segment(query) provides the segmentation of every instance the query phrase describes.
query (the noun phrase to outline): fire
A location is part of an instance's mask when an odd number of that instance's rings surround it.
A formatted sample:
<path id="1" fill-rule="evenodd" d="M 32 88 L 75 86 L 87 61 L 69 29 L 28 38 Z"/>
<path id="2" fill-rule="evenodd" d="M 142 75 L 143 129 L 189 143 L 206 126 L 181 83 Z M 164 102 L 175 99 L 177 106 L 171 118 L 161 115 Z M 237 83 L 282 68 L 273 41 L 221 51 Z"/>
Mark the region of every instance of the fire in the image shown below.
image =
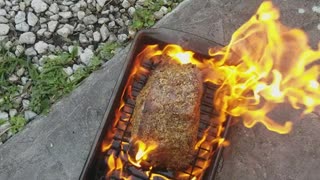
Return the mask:
<path id="1" fill-rule="evenodd" d="M 216 101 L 216 107 L 219 107 L 221 111 L 236 117 L 242 117 L 245 127 L 252 127 L 258 123 L 262 123 L 269 130 L 282 134 L 289 133 L 292 128 L 292 122 L 287 121 L 283 124 L 279 124 L 268 117 L 268 113 L 272 111 L 278 104 L 288 102 L 295 108 L 300 109 L 304 109 L 304 113 L 312 112 L 320 103 L 319 84 L 318 80 L 319 76 L 319 65 L 311 65 L 320 59 L 320 50 L 314 50 L 308 46 L 308 42 L 306 34 L 301 30 L 287 28 L 279 22 L 280 14 L 278 9 L 273 6 L 272 2 L 267 1 L 262 3 L 254 16 L 234 33 L 229 44 L 223 50 L 216 52 L 213 49 L 208 52 L 213 56 L 223 54 L 223 59 L 219 61 L 213 60 L 211 80 L 221 86 L 217 93 Z M 221 77 L 213 77 L 218 73 Z"/>
<path id="2" fill-rule="evenodd" d="M 141 163 L 143 160 L 147 160 L 148 156 L 149 153 L 157 148 L 157 144 L 155 143 L 148 144 L 148 145 L 141 141 L 142 140 L 137 140 L 135 143 L 135 145 L 138 149 L 135 156 L 135 160 L 132 160 L 130 156 L 129 157 L 129 161 L 134 165 L 138 167 L 141 167 Z"/>
<path id="3" fill-rule="evenodd" d="M 233 34 L 230 43 L 222 49 L 209 48 L 210 59 L 197 59 L 194 52 L 185 50 L 178 45 L 170 44 L 161 49 L 158 45 L 148 45 L 136 58 L 135 64 L 121 98 L 120 106 L 116 112 L 112 128 L 116 127 L 125 104 L 125 96 L 132 98 L 131 87 L 135 75 L 140 74 L 146 75 L 151 72 L 142 66 L 142 62 L 147 59 L 158 61 L 160 56 L 167 60 L 172 60 L 176 63 L 185 64 L 192 63 L 204 72 L 204 82 L 210 82 L 220 87 L 215 93 L 214 106 L 219 112 L 219 116 L 212 119 L 212 123 L 218 126 L 214 134 L 209 127 L 196 145 L 195 149 L 203 148 L 209 150 L 198 155 L 207 160 L 202 163 L 202 170 L 190 168 L 186 171 L 192 173 L 192 179 L 198 179 L 202 177 L 204 171 L 209 165 L 212 153 L 210 149 L 215 145 L 220 146 L 228 146 L 229 142 L 222 138 L 223 124 L 227 116 L 241 117 L 245 126 L 250 128 L 261 122 L 268 130 L 283 134 L 289 133 L 293 125 L 289 120 L 282 124 L 276 122 L 268 116 L 279 104 L 289 102 L 295 109 L 303 109 L 305 114 L 313 111 L 320 103 L 320 86 L 319 82 L 320 68 L 316 61 L 320 59 L 320 44 L 316 51 L 308 46 L 307 36 L 302 30 L 289 28 L 279 23 L 280 11 L 269 1 L 264 1 L 255 14 Z M 126 152 L 121 151 L 120 155 L 111 154 L 107 160 L 109 170 L 107 176 L 111 175 L 113 171 L 118 171 L 122 174 L 125 165 L 129 164 L 138 168 L 142 167 L 142 162 L 148 159 L 149 154 L 157 148 L 157 144 L 146 144 L 140 140 L 136 140 L 134 145 L 138 147 L 135 156 L 131 156 Z M 102 148 L 103 153 L 110 150 L 114 133 L 113 129 L 107 136 Z M 150 173 L 153 168 L 149 166 L 149 170 L 144 172 L 151 178 L 161 177 L 167 179 L 160 174 Z M 183 173 L 178 173 L 178 179 L 191 178 L 189 174 Z M 127 179 L 123 174 L 121 179 Z M 128 117 L 126 121 L 131 121 Z M 209 136 L 214 135 L 214 139 Z"/>

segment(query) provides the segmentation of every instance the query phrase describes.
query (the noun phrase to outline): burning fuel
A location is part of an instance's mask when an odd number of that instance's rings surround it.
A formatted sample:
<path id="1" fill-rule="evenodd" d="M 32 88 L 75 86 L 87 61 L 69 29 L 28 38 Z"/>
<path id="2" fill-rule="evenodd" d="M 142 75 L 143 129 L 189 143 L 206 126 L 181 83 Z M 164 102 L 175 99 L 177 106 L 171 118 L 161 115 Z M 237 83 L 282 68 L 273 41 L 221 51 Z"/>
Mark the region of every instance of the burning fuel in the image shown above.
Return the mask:
<path id="1" fill-rule="evenodd" d="M 212 120 L 218 127 L 213 139 L 208 140 L 211 130 L 207 129 L 194 148 L 198 149 L 200 147 L 210 149 L 213 145 L 224 146 L 229 145 L 221 136 L 223 129 L 222 125 L 228 115 L 241 118 L 245 126 L 250 128 L 261 122 L 268 130 L 283 134 L 290 133 L 293 124 L 288 120 L 283 124 L 278 123 L 267 116 L 280 104 L 288 102 L 295 108 L 304 110 L 303 114 L 312 112 L 320 103 L 320 87 L 319 83 L 320 67 L 317 62 L 320 58 L 320 43 L 317 50 L 310 49 L 306 34 L 301 30 L 288 28 L 279 22 L 280 14 L 278 9 L 273 6 L 272 2 L 267 1 L 262 3 L 256 13 L 232 35 L 230 43 L 224 48 L 217 50 L 213 48 L 209 50 L 210 59 L 197 59 L 192 51 L 187 51 L 178 45 L 170 44 L 162 49 L 157 45 L 149 45 L 137 56 L 137 60 L 126 86 L 126 91 L 130 97 L 133 77 L 138 74 L 149 74 L 148 70 L 140 64 L 143 59 L 150 59 L 158 62 L 160 56 L 168 56 L 176 63 L 185 64 L 192 63 L 204 72 L 204 82 L 210 82 L 220 87 L 215 93 L 214 104 L 220 115 Z M 157 144 L 146 144 L 138 139 L 135 143 L 138 148 L 134 157 L 124 153 L 112 154 L 106 159 L 109 169 L 107 177 L 115 171 L 123 171 L 125 164 L 129 163 L 134 166 L 140 168 L 143 161 L 147 159 L 150 152 L 157 148 Z M 200 179 L 211 160 L 207 160 L 203 165 L 204 169 L 193 171 L 193 179 Z M 124 100 L 125 92 L 123 92 L 121 106 L 117 109 L 113 128 L 117 124 L 120 118 L 120 113 L 125 104 Z M 112 141 L 106 141 L 103 146 L 102 151 L 106 151 L 111 147 Z M 153 177 L 164 177 L 159 174 L 149 174 L 153 167 L 144 173 Z M 177 174 L 178 179 L 186 178 L 187 174 Z M 113 137 L 115 132 L 111 131 L 108 137 Z M 211 151 L 202 156 L 212 155 Z M 127 177 L 121 175 L 123 179 Z"/>

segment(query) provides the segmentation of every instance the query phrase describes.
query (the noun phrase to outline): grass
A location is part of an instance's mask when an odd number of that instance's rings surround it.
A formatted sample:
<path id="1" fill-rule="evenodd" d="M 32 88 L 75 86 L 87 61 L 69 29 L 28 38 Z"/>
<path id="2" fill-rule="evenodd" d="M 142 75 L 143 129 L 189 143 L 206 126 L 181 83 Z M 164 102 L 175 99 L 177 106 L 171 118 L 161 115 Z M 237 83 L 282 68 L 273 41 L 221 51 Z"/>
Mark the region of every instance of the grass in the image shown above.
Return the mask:
<path id="1" fill-rule="evenodd" d="M 145 28 L 148 28 L 154 25 L 156 21 L 156 17 L 155 19 L 154 13 L 160 10 L 162 6 L 166 6 L 168 8 L 168 12 L 169 12 L 181 2 L 184 0 L 168 0 L 166 5 L 163 0 L 146 0 L 144 4 L 141 8 L 136 9 L 135 13 L 134 14 L 132 23 L 130 27 L 133 29 L 138 30 Z"/>

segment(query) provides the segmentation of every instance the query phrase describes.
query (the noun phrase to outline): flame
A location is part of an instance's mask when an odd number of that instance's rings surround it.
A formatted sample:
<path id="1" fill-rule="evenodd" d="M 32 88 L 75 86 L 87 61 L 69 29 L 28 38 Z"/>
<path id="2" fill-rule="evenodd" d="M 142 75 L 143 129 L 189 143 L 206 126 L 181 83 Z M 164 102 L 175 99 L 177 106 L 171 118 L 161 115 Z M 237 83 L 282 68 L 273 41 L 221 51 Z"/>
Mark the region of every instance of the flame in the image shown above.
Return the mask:
<path id="1" fill-rule="evenodd" d="M 209 49 L 210 58 L 206 59 L 196 58 L 195 53 L 184 49 L 180 45 L 168 44 L 162 49 L 157 45 L 148 45 L 137 56 L 132 70 L 121 98 L 121 102 L 115 114 L 115 120 L 111 127 L 115 128 L 121 116 L 122 110 L 125 105 L 125 97 L 131 97 L 131 87 L 134 77 L 138 74 L 148 75 L 150 71 L 141 65 L 146 60 L 159 61 L 160 57 L 168 57 L 161 60 L 182 64 L 193 64 L 204 72 L 204 82 L 210 82 L 220 87 L 215 93 L 214 105 L 220 115 L 212 119 L 215 129 L 208 128 L 194 148 L 207 150 L 199 154 L 205 161 L 201 164 L 201 168 L 195 169 L 191 167 L 185 172 L 192 173 L 192 180 L 201 179 L 204 171 L 209 165 L 213 145 L 222 146 L 228 146 L 229 142 L 221 137 L 224 130 L 222 125 L 228 115 L 242 118 L 245 126 L 250 128 L 261 122 L 268 130 L 283 134 L 289 133 L 294 125 L 288 120 L 281 124 L 267 116 L 280 104 L 288 102 L 296 109 L 303 109 L 305 114 L 313 111 L 320 103 L 320 87 L 319 80 L 320 66 L 317 62 L 320 58 L 320 44 L 316 51 L 308 46 L 307 36 L 302 30 L 289 28 L 279 23 L 280 11 L 269 1 L 264 1 L 255 14 L 232 35 L 230 42 L 226 47 L 218 49 L 214 48 Z M 113 154 L 108 157 L 107 162 L 109 167 L 108 176 L 115 171 L 120 171 L 121 179 L 128 179 L 122 174 L 123 166 L 129 163 L 137 167 L 142 167 L 142 162 L 148 159 L 149 154 L 158 147 L 156 143 L 147 144 L 139 139 L 134 144 L 137 149 L 136 153 L 133 157 L 122 151 L 117 157 Z M 110 150 L 113 142 L 112 138 L 115 133 L 113 129 L 107 135 L 102 147 L 103 152 Z M 153 174 L 151 166 L 148 171 L 144 171 L 151 179 L 159 177 L 167 179 L 159 174 Z M 190 175 L 182 172 L 177 174 L 178 179 L 190 179 Z"/>
<path id="2" fill-rule="evenodd" d="M 215 105 L 221 110 L 219 111 L 238 117 L 242 117 L 245 126 L 249 128 L 260 122 L 269 130 L 282 134 L 289 133 L 292 128 L 292 122 L 287 121 L 282 125 L 269 118 L 268 115 L 278 104 L 288 102 L 295 108 L 300 109 L 304 109 L 304 113 L 312 112 L 320 103 L 319 84 L 318 80 L 319 76 L 319 65 L 313 65 L 316 61 L 320 59 L 320 49 L 314 50 L 308 46 L 308 42 L 306 34 L 301 30 L 287 28 L 279 22 L 280 14 L 278 9 L 273 6 L 272 2 L 268 1 L 262 3 L 260 7 L 252 18 L 238 29 L 233 35 L 229 45 L 219 52 L 209 51 L 212 56 L 224 54 L 221 61 L 213 60 L 212 74 L 213 82 L 220 83 L 221 87 L 218 91 L 215 102 L 221 102 Z M 213 77 L 216 73 L 222 75 L 222 82 Z"/>
<path id="3" fill-rule="evenodd" d="M 158 145 L 154 142 L 152 142 L 149 144 L 148 145 L 143 142 L 144 141 L 138 140 L 135 142 L 135 146 L 138 148 L 135 156 L 135 160 L 133 160 L 129 155 L 129 160 L 133 165 L 137 167 L 141 167 L 141 162 L 148 159 L 148 154 L 152 151 L 156 149 Z"/>

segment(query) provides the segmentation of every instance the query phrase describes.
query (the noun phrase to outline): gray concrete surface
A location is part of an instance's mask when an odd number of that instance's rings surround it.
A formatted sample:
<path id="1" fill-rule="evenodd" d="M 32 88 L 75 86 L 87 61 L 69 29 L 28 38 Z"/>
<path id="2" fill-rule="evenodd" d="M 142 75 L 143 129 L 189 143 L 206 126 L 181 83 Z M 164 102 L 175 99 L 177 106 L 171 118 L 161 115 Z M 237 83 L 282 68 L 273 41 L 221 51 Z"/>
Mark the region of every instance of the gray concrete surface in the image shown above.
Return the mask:
<path id="1" fill-rule="evenodd" d="M 54 105 L 52 111 L 48 116 L 39 118 L 33 121 L 20 133 L 0 147 L 0 180 L 15 179 L 40 179 L 78 179 L 96 132 L 99 126 L 126 54 L 126 49 L 105 65 L 103 69 L 94 73 L 77 89 L 70 95 Z M 317 132 L 320 127 L 320 120 L 318 116 L 312 115 L 306 117 L 302 120 L 297 120 L 297 112 L 284 106 L 273 116 L 283 119 L 292 118 L 295 123 L 294 130 L 289 135 L 279 135 L 268 131 L 260 125 L 250 129 L 244 128 L 241 123 L 233 126 L 230 136 L 231 146 L 225 149 L 222 165 L 219 170 L 218 179 L 222 180 L 279 179 L 287 180 L 314 179 L 320 179 L 320 149 L 320 139 Z M 260 0 L 186 0 L 172 13 L 168 15 L 155 26 L 158 27 L 166 27 L 200 35 L 222 44 L 227 44 L 233 32 L 253 14 L 261 2 Z M 315 0 L 302 1 L 298 0 L 279 0 L 274 2 L 282 9 L 282 19 L 286 25 L 303 28 L 311 38 L 311 44 L 315 47 L 320 40 L 320 31 L 316 28 L 320 21 L 320 15 L 311 10 L 314 5 L 320 6 L 319 1 Z M 305 8 L 305 14 L 298 14 L 298 8 Z"/>

